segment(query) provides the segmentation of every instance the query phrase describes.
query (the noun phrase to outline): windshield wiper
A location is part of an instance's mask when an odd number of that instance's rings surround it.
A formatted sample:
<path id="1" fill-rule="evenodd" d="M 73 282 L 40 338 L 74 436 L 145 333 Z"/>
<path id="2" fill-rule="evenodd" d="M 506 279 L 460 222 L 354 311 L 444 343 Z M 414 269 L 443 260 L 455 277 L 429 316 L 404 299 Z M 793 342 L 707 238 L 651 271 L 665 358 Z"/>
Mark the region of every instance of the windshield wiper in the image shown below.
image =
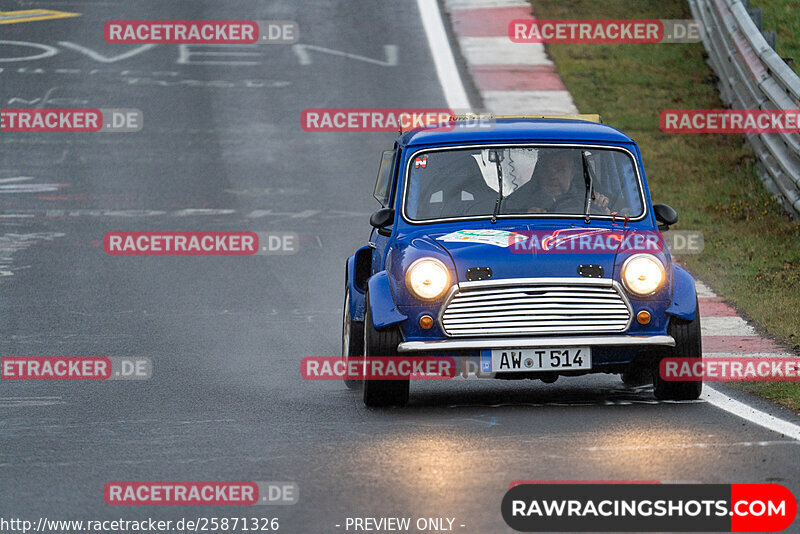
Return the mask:
<path id="1" fill-rule="evenodd" d="M 494 162 L 496 165 L 498 180 L 498 186 L 499 194 L 496 200 L 491 220 L 491 224 L 495 224 L 500 210 L 503 197 L 503 180 L 501 164 L 503 157 L 502 150 L 500 153 L 496 150 L 490 150 L 488 154 L 488 158 L 490 162 Z"/>
<path id="2" fill-rule="evenodd" d="M 592 197 L 594 178 L 594 172 L 590 164 L 591 151 L 583 151 L 582 153 L 583 171 L 586 188 L 586 193 L 584 207 L 585 223 L 590 223 L 590 210 Z"/>

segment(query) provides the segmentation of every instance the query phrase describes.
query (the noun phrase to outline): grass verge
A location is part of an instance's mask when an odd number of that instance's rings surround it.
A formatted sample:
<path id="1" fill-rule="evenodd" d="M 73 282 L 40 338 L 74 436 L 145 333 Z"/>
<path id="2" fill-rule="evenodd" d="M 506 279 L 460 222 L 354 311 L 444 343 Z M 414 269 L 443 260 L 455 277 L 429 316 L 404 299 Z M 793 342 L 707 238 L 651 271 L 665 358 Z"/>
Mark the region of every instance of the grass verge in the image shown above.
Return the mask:
<path id="1" fill-rule="evenodd" d="M 659 130 L 659 112 L 664 109 L 703 109 L 724 107 L 719 99 L 712 70 L 706 65 L 703 44 L 555 44 L 547 46 L 581 113 L 600 113 L 606 123 L 618 128 L 636 140 L 641 148 L 653 202 L 671 204 L 681 216 L 676 229 L 701 231 L 706 239 L 703 254 L 683 256 L 680 260 L 693 274 L 705 281 L 749 319 L 761 326 L 767 333 L 786 342 L 796 350 L 800 348 L 800 223 L 793 221 L 771 197 L 756 175 L 754 155 L 741 135 L 693 134 L 666 134 Z M 692 17 L 686 0 L 532 0 L 536 16 L 541 19 L 687 19 Z M 764 382 L 739 386 L 792 407 L 800 407 L 800 383 Z"/>
<path id="2" fill-rule="evenodd" d="M 795 72 L 800 66 L 800 9 L 797 4 L 786 0 L 750 0 L 750 8 L 760 8 L 762 12 L 762 28 L 766 30 L 777 30 L 777 52 L 782 58 L 793 58 Z"/>
<path id="3" fill-rule="evenodd" d="M 800 412 L 800 396 L 798 393 L 798 384 L 795 382 L 730 382 L 731 386 L 774 401 L 787 407 L 797 412 Z"/>

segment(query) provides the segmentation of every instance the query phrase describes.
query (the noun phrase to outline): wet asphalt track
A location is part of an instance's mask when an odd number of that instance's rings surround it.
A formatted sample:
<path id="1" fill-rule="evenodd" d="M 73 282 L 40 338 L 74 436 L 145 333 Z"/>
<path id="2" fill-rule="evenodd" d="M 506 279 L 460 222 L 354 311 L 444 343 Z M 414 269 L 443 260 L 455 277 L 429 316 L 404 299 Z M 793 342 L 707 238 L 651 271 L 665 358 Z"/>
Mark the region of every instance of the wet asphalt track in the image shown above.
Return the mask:
<path id="1" fill-rule="evenodd" d="M 414 2 L 117 2 L 11 2 L 4 10 L 39 7 L 81 12 L 80 18 L 0 26 L 0 39 L 52 46 L 58 53 L 40 60 L 0 62 L 0 104 L 4 107 L 57 107 L 140 108 L 146 127 L 137 134 L 0 134 L 0 354 L 146 356 L 154 360 L 154 377 L 146 382 L 0 384 L 0 516 L 33 519 L 125 519 L 252 515 L 281 518 L 281 531 L 299 533 L 337 532 L 347 516 L 453 516 L 458 533 L 507 532 L 498 507 L 508 484 L 515 479 L 646 480 L 734 483 L 780 482 L 799 493 L 798 443 L 746 422 L 705 403 L 658 404 L 647 391 L 626 390 L 616 376 L 562 379 L 550 386 L 535 382 L 458 381 L 412 385 L 411 405 L 403 410 L 369 410 L 339 383 L 303 381 L 298 370 L 302 356 L 338 354 L 344 258 L 366 241 L 379 151 L 391 146 L 393 134 L 308 134 L 298 126 L 301 110 L 312 107 L 446 107 Z M 177 46 L 161 46 L 118 58 L 135 47 L 103 43 L 102 24 L 111 19 L 286 19 L 300 22 L 301 42 L 385 61 L 384 45 L 398 46 L 394 67 L 310 50 L 307 65 L 290 46 L 260 46 L 248 56 L 216 57 L 220 64 L 180 65 Z M 251 509 L 180 507 L 111 507 L 103 503 L 102 486 L 112 480 L 294 480 L 301 490 L 299 505 Z M 236 230 L 297 232 L 302 246 L 296 255 L 239 257 L 109 257 L 99 243 L 110 230 Z M 45 49 L 1 44 L 0 58 L 38 54 Z M 54 184 L 39 192 L 13 192 L 2 179 L 27 177 L 11 184 Z"/>

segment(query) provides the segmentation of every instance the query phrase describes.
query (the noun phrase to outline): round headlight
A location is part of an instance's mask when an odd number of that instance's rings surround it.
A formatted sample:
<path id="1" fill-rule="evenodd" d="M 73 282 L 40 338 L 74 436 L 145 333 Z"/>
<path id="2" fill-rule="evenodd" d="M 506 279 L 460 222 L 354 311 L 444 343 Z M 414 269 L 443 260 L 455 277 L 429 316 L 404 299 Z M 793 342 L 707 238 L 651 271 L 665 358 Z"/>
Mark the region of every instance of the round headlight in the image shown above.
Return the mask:
<path id="1" fill-rule="evenodd" d="M 663 284 L 666 277 L 665 268 L 659 259 L 654 256 L 647 254 L 638 254 L 632 256 L 625 261 L 622 268 L 622 281 L 629 292 L 639 296 L 653 295 Z"/>
<path id="2" fill-rule="evenodd" d="M 449 274 L 445 265 L 439 260 L 432 258 L 422 258 L 413 262 L 407 271 L 406 282 L 409 289 L 417 298 L 424 300 L 432 300 L 442 296 L 449 287 Z"/>

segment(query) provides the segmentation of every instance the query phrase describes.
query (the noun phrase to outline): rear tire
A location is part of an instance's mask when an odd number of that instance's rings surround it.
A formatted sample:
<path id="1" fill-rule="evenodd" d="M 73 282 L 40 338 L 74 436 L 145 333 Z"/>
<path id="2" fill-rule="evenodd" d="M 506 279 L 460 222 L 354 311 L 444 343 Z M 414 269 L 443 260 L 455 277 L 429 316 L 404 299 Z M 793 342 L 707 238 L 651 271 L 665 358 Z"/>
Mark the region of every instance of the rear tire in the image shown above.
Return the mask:
<path id="1" fill-rule="evenodd" d="M 693 321 L 687 321 L 672 317 L 668 327 L 668 334 L 675 338 L 676 344 L 669 357 L 693 358 L 699 361 L 702 357 L 701 328 L 699 306 Z M 702 390 L 702 380 L 694 381 L 667 381 L 662 379 L 659 372 L 660 362 L 657 358 L 653 371 L 654 394 L 658 400 L 695 400 L 700 397 Z"/>
<path id="2" fill-rule="evenodd" d="M 368 293 L 366 299 L 366 308 L 364 326 L 364 339 L 363 344 L 365 357 L 397 356 L 397 346 L 403 341 L 399 330 L 395 325 L 379 330 L 374 328 L 369 301 Z M 363 400 L 365 405 L 369 407 L 405 406 L 408 401 L 410 384 L 408 379 L 402 380 L 368 380 L 364 378 Z"/>
<path id="3" fill-rule="evenodd" d="M 349 370 L 349 358 L 354 357 L 361 357 L 363 354 L 363 342 L 364 338 L 363 327 L 363 323 L 355 322 L 351 321 L 350 314 L 350 299 L 349 286 L 346 286 L 343 313 L 342 348 L 342 358 L 345 364 L 345 368 Z M 358 379 L 343 379 L 345 386 L 351 390 L 356 390 L 362 388 L 362 380 Z"/>

